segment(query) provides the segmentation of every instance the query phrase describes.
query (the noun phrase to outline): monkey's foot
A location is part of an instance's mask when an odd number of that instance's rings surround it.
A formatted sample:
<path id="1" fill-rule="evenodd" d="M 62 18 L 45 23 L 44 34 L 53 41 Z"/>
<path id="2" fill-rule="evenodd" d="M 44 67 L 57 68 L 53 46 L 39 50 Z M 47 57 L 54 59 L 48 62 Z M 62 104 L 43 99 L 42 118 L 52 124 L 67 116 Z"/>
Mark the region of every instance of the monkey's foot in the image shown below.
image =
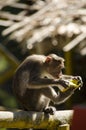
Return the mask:
<path id="1" fill-rule="evenodd" d="M 49 114 L 54 115 L 54 114 L 56 110 L 56 108 L 51 106 L 44 108 L 43 111 L 45 114 Z"/>

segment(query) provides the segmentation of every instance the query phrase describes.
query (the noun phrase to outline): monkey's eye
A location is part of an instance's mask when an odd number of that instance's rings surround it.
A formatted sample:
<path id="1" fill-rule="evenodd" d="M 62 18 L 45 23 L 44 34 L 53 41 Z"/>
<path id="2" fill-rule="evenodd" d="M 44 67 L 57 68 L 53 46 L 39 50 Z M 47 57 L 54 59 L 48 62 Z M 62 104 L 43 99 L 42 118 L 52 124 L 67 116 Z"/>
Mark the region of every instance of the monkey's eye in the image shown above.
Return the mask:
<path id="1" fill-rule="evenodd" d="M 63 62 L 60 60 L 58 60 L 58 64 L 61 64 Z"/>

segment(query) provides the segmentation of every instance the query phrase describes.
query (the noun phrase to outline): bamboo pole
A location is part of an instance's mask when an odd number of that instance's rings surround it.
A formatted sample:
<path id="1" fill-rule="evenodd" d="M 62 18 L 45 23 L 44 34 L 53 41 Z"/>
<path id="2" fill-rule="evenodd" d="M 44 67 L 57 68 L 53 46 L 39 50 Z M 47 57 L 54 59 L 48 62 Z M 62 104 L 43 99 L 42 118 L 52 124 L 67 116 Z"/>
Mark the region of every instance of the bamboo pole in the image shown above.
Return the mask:
<path id="1" fill-rule="evenodd" d="M 70 125 L 68 124 L 63 124 L 65 125 L 60 125 L 57 130 L 70 130 Z"/>
<path id="2" fill-rule="evenodd" d="M 73 114 L 73 110 L 67 110 L 65 111 L 56 111 L 54 115 L 49 115 L 45 114 L 42 112 L 30 112 L 22 111 L 14 112 L 4 111 L 0 111 L 0 128 L 20 128 L 18 129 L 27 128 L 31 128 L 42 129 L 46 129 L 53 130 L 59 127 L 59 125 L 61 125 L 70 124 L 71 122 L 71 121 Z M 62 130 L 70 130 L 68 129 L 61 129 Z M 58 129 L 60 130 L 60 129 L 61 127 Z"/>

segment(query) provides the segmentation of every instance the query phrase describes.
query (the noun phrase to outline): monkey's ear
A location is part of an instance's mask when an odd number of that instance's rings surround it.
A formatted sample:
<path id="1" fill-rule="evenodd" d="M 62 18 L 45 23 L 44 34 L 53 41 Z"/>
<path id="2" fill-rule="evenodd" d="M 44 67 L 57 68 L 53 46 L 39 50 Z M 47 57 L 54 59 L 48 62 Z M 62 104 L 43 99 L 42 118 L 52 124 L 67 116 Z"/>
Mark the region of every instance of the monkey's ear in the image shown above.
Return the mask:
<path id="1" fill-rule="evenodd" d="M 48 56 L 47 55 L 45 62 L 46 63 L 48 63 L 52 61 L 52 57 Z"/>

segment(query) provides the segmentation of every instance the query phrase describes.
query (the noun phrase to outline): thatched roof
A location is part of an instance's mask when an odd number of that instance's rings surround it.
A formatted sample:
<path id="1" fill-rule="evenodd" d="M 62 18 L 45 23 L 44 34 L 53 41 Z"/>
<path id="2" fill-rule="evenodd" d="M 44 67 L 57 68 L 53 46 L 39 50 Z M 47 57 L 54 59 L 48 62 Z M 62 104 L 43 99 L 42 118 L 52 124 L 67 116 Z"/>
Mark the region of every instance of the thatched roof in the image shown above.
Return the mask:
<path id="1" fill-rule="evenodd" d="M 15 39 L 20 43 L 26 44 L 26 47 L 29 49 L 34 46 L 34 44 L 38 42 L 40 43 L 45 39 L 49 37 L 52 38 L 59 35 L 64 36 L 64 35 L 69 38 L 73 37 L 73 35 L 75 39 L 68 44 L 68 45 L 63 47 L 64 52 L 65 51 L 68 51 L 75 47 L 75 46 L 79 44 L 79 49 L 80 47 L 81 54 L 86 55 L 86 42 L 83 42 L 83 45 L 80 45 L 81 41 L 85 41 L 84 40 L 86 37 L 86 0 L 31 0 L 22 1 L 24 0 L 0 0 L 0 9 L 1 7 L 0 16 L 0 24 L 1 26 L 5 26 L 5 28 L 2 33 L 3 36 L 9 36 L 9 39 Z M 9 6 L 11 9 L 7 10 L 5 8 Z M 12 7 L 14 11 L 16 8 L 16 15 L 12 10 Z"/>

